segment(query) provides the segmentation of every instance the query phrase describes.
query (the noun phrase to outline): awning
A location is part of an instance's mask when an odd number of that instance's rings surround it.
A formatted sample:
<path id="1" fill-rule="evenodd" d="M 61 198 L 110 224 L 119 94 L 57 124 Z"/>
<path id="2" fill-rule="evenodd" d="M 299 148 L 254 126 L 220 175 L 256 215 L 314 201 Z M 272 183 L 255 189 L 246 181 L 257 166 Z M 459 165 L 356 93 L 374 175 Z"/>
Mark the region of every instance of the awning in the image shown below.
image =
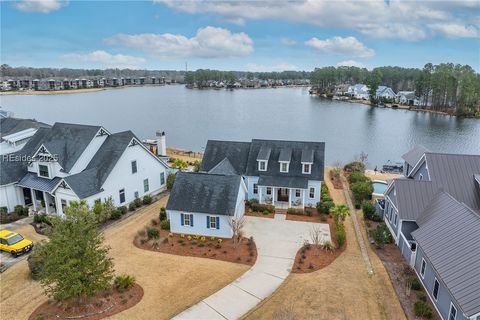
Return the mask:
<path id="1" fill-rule="evenodd" d="M 258 183 L 259 186 L 266 186 L 277 187 L 288 188 L 307 189 L 308 185 L 308 178 L 303 177 L 273 176 L 260 176 Z"/>
<path id="2" fill-rule="evenodd" d="M 28 172 L 18 183 L 18 187 L 24 187 L 46 192 L 51 193 L 57 184 L 61 181 L 61 177 L 55 177 L 54 179 L 42 178 L 35 173 Z"/>

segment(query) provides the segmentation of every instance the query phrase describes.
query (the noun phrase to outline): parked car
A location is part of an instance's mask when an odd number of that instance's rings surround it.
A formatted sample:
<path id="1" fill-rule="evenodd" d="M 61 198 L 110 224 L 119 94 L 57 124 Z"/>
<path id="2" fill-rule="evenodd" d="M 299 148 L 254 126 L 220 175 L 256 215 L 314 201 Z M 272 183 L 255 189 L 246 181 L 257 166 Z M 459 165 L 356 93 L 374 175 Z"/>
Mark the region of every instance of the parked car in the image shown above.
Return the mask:
<path id="1" fill-rule="evenodd" d="M 15 232 L 7 230 L 0 230 L 0 250 L 5 251 L 10 253 L 15 257 L 27 252 L 31 251 L 33 247 L 33 242 L 25 238 L 21 235 Z"/>

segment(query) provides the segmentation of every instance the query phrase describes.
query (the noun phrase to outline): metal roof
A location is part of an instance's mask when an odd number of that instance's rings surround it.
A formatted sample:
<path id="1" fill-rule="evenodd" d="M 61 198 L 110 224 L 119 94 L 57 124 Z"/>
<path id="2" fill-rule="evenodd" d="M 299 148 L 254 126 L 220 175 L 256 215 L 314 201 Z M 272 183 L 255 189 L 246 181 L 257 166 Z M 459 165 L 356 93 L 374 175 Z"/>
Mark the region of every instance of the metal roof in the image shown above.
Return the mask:
<path id="1" fill-rule="evenodd" d="M 425 153 L 425 152 L 430 151 L 422 145 L 418 145 L 403 155 L 402 156 L 403 159 L 412 167 L 414 167 Z"/>
<path id="2" fill-rule="evenodd" d="M 464 313 L 468 317 L 480 312 L 480 243 L 479 239 L 480 225 L 480 216 L 463 203 L 461 203 L 445 192 L 441 192 L 436 195 L 417 221 L 419 228 L 411 234 L 427 258 Z"/>
<path id="3" fill-rule="evenodd" d="M 433 197 L 438 190 L 438 188 L 430 181 L 406 179 L 394 179 L 393 182 L 395 190 L 396 205 L 398 210 L 399 218 L 406 220 L 416 220 L 419 215 L 430 202 Z"/>
<path id="4" fill-rule="evenodd" d="M 57 184 L 61 181 L 61 177 L 56 177 L 52 179 L 45 178 L 39 177 L 36 173 L 28 172 L 18 183 L 18 187 L 24 187 L 51 193 Z"/>

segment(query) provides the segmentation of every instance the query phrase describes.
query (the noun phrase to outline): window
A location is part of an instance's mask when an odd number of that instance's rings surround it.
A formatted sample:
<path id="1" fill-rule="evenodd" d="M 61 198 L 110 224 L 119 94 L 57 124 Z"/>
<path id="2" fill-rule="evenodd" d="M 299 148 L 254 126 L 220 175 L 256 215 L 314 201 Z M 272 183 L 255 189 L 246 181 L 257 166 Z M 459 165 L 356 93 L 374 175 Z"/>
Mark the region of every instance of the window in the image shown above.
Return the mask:
<path id="1" fill-rule="evenodd" d="M 132 161 L 131 164 L 132 174 L 138 173 L 137 172 L 137 163 L 136 161 Z"/>
<path id="2" fill-rule="evenodd" d="M 302 169 L 302 173 L 305 174 L 310 174 L 311 172 L 311 164 L 309 163 L 303 163 Z"/>
<path id="3" fill-rule="evenodd" d="M 266 171 L 266 161 L 259 161 L 259 171 Z"/>
<path id="4" fill-rule="evenodd" d="M 393 222 L 396 227 L 397 225 L 397 215 L 395 212 L 394 217 L 394 221 Z"/>
<path id="5" fill-rule="evenodd" d="M 209 228 L 213 229 L 217 229 L 217 217 L 213 217 L 211 215 L 209 218 Z"/>
<path id="6" fill-rule="evenodd" d="M 433 293 L 432 291 L 434 299 L 437 300 L 438 298 L 439 287 L 439 283 L 437 279 L 435 278 L 434 282 Z"/>
<path id="7" fill-rule="evenodd" d="M 295 191 L 295 195 L 296 197 L 300 197 L 301 195 L 301 190 L 300 189 L 296 189 Z"/>
<path id="8" fill-rule="evenodd" d="M 426 262 L 422 257 L 422 261 L 420 273 L 421 277 L 424 278 L 425 274 L 426 266 Z"/>
<path id="9" fill-rule="evenodd" d="M 144 191 L 145 193 L 149 191 L 149 183 L 148 179 L 144 179 L 144 183 L 143 181 L 144 187 Z"/>
<path id="10" fill-rule="evenodd" d="M 163 186 L 165 183 L 165 174 L 166 173 L 162 172 L 160 174 L 160 184 Z"/>
<path id="11" fill-rule="evenodd" d="M 272 188 L 271 187 L 267 187 L 266 189 L 266 193 L 267 195 L 271 195 L 272 193 Z"/>
<path id="12" fill-rule="evenodd" d="M 287 162 L 281 162 L 280 165 L 280 172 L 287 173 L 288 171 L 288 167 L 289 167 Z"/>
<path id="13" fill-rule="evenodd" d="M 423 180 L 423 174 L 420 174 L 419 176 L 419 180 Z"/>
<path id="14" fill-rule="evenodd" d="M 125 201 L 125 189 L 122 189 L 119 191 L 120 203 L 124 203 Z"/>
<path id="15" fill-rule="evenodd" d="M 450 308 L 449 315 L 448 319 L 451 320 L 455 320 L 456 318 L 457 311 L 454 305 L 451 302 Z"/>
<path id="16" fill-rule="evenodd" d="M 139 198 L 139 193 L 140 192 L 136 191 L 134 193 L 134 198 Z"/>
<path id="17" fill-rule="evenodd" d="M 39 165 L 39 175 L 42 177 L 47 177 L 47 178 L 49 177 L 49 173 L 48 166 L 44 165 Z"/>
<path id="18" fill-rule="evenodd" d="M 310 187 L 309 192 L 309 198 L 311 199 L 315 198 L 315 189 L 314 187 Z"/>
<path id="19" fill-rule="evenodd" d="M 184 226 L 188 226 L 193 227 L 193 214 L 183 214 L 182 212 L 181 217 L 181 225 Z"/>
<path id="20" fill-rule="evenodd" d="M 258 194 L 258 184 L 254 183 L 256 184 L 253 184 L 253 194 Z"/>

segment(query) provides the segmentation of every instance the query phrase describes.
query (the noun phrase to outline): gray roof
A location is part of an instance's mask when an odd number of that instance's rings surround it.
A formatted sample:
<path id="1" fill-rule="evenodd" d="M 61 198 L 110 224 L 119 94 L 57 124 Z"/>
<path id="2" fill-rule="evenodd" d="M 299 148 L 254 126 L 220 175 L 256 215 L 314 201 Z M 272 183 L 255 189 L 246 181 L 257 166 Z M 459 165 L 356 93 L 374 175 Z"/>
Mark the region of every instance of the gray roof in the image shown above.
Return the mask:
<path id="1" fill-rule="evenodd" d="M 408 241 L 413 240 L 413 238 L 411 234 L 414 230 L 418 229 L 418 226 L 416 222 L 412 221 L 403 221 L 401 225 L 402 227 L 402 233 L 406 238 Z"/>
<path id="2" fill-rule="evenodd" d="M 208 140 L 202 161 L 201 171 L 207 172 L 209 171 L 226 158 L 227 158 L 237 173 L 242 175 L 245 171 L 250 147 L 250 142 L 218 141 L 220 140 Z"/>
<path id="3" fill-rule="evenodd" d="M 411 234 L 415 239 L 429 261 L 464 313 L 468 317 L 480 312 L 480 243 L 479 239 L 480 221 L 480 216 L 464 204 L 459 202 L 445 192 L 441 192 L 436 195 L 431 203 L 425 210 L 417 221 L 419 228 Z"/>
<path id="4" fill-rule="evenodd" d="M 267 146 L 262 146 L 259 151 L 257 155 L 256 161 L 257 160 L 269 160 L 271 152 L 271 148 Z"/>
<path id="5" fill-rule="evenodd" d="M 430 181 L 406 179 L 394 179 L 393 182 L 396 193 L 396 205 L 398 210 L 399 218 L 406 220 L 416 220 L 419 215 L 429 203 L 438 190 L 438 188 Z"/>
<path id="6" fill-rule="evenodd" d="M 28 129 L 33 128 L 39 128 L 43 127 L 47 128 L 51 126 L 44 123 L 37 121 L 33 119 L 26 119 L 7 117 L 9 118 L 0 118 L 0 138 L 9 135 Z"/>
<path id="7" fill-rule="evenodd" d="M 227 175 L 238 175 L 238 174 L 235 169 L 232 165 L 228 159 L 229 158 L 224 158 L 224 159 L 208 172 L 209 173 Z"/>
<path id="8" fill-rule="evenodd" d="M 95 126 L 75 124 L 61 123 L 56 122 L 47 135 L 43 138 L 42 143 L 49 152 L 53 155 L 57 155 L 59 163 L 65 172 L 69 172 L 83 152 L 101 128 L 101 126 Z"/>
<path id="9" fill-rule="evenodd" d="M 314 151 L 311 149 L 304 149 L 303 151 L 302 149 L 301 162 L 304 163 L 313 163 L 314 157 Z"/>
<path id="10" fill-rule="evenodd" d="M 54 190 L 55 186 L 61 181 L 61 177 L 56 177 L 52 179 L 44 178 L 40 177 L 35 173 L 29 172 L 18 182 L 18 186 L 22 187 L 31 188 L 37 190 L 44 191 L 50 193 Z"/>
<path id="11" fill-rule="evenodd" d="M 130 142 L 136 136 L 130 131 L 126 131 L 109 135 L 87 166 L 82 172 L 64 178 L 65 182 L 69 185 L 78 197 L 82 199 L 98 193 L 102 191 L 101 187 L 105 181 Z"/>
<path id="12" fill-rule="evenodd" d="M 180 172 L 178 173 L 167 204 L 167 210 L 174 210 L 187 212 L 204 213 L 233 216 L 234 215 L 241 182 L 241 176 L 236 175 L 222 175 L 202 173 L 190 173 Z"/>
<path id="13" fill-rule="evenodd" d="M 428 152 L 428 149 L 421 145 L 418 145 L 403 155 L 402 156 L 403 159 L 412 167 L 414 167 L 425 153 L 426 152 Z"/>
<path id="14" fill-rule="evenodd" d="M 308 185 L 308 178 L 304 177 L 293 177 L 285 176 L 287 177 L 269 176 L 260 176 L 258 181 L 258 185 L 261 186 L 282 187 L 287 188 L 292 188 L 307 189 Z"/>
<path id="15" fill-rule="evenodd" d="M 286 162 L 290 162 L 292 153 L 292 149 L 287 147 L 286 148 L 282 148 L 280 151 L 279 157 L 278 161 Z"/>

